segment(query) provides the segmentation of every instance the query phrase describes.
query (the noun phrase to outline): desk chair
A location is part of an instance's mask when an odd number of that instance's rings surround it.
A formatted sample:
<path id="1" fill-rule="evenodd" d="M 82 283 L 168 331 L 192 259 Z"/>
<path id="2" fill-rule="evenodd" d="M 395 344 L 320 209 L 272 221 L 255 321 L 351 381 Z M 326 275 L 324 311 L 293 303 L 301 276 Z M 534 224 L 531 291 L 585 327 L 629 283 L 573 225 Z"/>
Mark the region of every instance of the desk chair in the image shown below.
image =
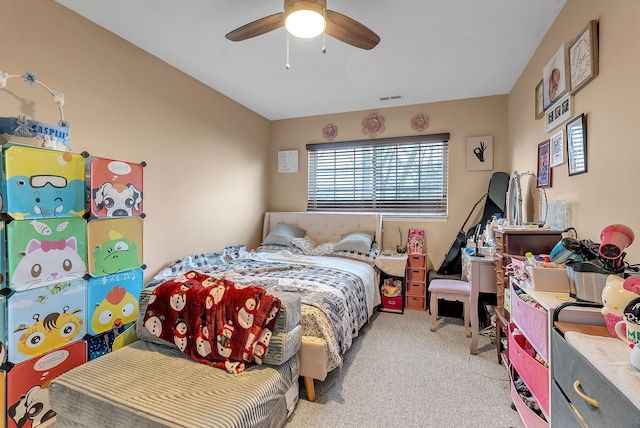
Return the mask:
<path id="1" fill-rule="evenodd" d="M 470 353 L 474 355 L 477 354 L 478 330 L 478 290 L 475 290 L 475 297 L 471 285 L 468 281 L 449 279 L 435 279 L 430 282 L 428 289 L 430 293 L 431 331 L 435 331 L 438 314 L 438 299 L 444 299 L 450 301 L 459 301 L 463 303 L 464 309 L 464 323 L 466 336 L 472 338 Z"/>

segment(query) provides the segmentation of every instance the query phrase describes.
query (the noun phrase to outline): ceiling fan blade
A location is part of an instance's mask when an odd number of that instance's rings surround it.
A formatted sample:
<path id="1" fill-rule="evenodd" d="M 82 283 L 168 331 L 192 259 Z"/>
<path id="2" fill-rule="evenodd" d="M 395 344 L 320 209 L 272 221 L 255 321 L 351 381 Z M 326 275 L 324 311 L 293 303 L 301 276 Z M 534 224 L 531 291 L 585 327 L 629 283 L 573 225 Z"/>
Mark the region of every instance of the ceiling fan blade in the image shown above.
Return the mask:
<path id="1" fill-rule="evenodd" d="M 271 31 L 279 28 L 284 25 L 284 13 L 280 12 L 257 20 L 236 29 L 225 35 L 228 40 L 235 41 L 241 41 L 264 34 Z"/>
<path id="2" fill-rule="evenodd" d="M 326 10 L 326 24 L 325 33 L 343 42 L 359 48 L 369 50 L 375 47 L 380 41 L 380 37 L 366 26 L 346 16 L 331 10 Z"/>

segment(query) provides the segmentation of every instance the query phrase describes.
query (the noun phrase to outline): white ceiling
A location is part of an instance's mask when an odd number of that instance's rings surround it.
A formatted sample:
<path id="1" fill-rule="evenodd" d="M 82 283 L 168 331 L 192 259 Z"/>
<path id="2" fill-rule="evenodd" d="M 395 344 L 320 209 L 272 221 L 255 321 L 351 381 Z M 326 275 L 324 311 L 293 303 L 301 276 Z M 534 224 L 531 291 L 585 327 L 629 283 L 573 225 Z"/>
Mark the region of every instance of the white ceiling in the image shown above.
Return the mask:
<path id="1" fill-rule="evenodd" d="M 359 49 L 326 36 L 327 54 L 321 53 L 322 37 L 309 40 L 291 38 L 290 69 L 286 69 L 286 30 L 282 28 L 242 42 L 232 42 L 223 37 L 230 31 L 254 20 L 283 11 L 283 0 L 56 0 L 56 1 L 268 119 L 274 120 L 469 98 L 509 93 L 521 73 L 566 1 L 556 0 L 327 0 L 327 8 L 348 16 L 364 24 L 380 36 L 381 42 L 371 51 Z M 379 98 L 399 95 L 401 99 L 384 101 Z"/>

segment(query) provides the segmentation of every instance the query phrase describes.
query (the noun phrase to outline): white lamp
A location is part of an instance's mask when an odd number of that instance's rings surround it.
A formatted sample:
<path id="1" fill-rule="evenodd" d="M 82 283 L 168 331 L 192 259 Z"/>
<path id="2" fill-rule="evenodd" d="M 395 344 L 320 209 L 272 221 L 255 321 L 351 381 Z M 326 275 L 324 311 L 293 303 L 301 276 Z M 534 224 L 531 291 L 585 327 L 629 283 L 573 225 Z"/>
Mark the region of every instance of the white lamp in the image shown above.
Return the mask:
<path id="1" fill-rule="evenodd" d="M 326 6 L 326 0 L 291 0 L 286 2 L 285 7 L 285 26 L 288 32 L 295 37 L 304 38 L 312 38 L 321 34 L 325 28 L 325 21 L 324 14 Z"/>

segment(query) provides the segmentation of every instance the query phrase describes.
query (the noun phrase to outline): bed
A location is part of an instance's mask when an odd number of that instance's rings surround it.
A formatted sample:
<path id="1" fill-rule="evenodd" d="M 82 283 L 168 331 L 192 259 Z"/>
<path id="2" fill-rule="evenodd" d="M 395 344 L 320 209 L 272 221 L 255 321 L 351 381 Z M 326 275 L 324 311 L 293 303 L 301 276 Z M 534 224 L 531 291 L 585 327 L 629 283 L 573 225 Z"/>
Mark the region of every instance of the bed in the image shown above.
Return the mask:
<path id="1" fill-rule="evenodd" d="M 296 291 L 300 293 L 302 304 L 302 344 L 299 355 L 300 361 L 300 374 L 303 378 L 307 397 L 311 401 L 315 401 L 314 380 L 324 380 L 329 372 L 341 366 L 343 356 L 349 349 L 358 332 L 369 320 L 381 300 L 378 284 L 378 276 L 373 264 L 378 253 L 382 232 L 382 216 L 376 214 L 321 213 L 294 212 L 266 212 L 264 218 L 262 244 L 255 250 L 249 251 L 242 246 L 228 247 L 218 253 L 190 255 L 175 262 L 160 272 L 147 286 L 154 286 L 188 270 L 195 269 L 213 276 L 226 278 L 236 283 L 257 285 L 273 291 Z M 323 247 L 339 250 L 318 256 L 312 251 L 306 251 L 294 245 L 268 245 L 269 239 L 283 225 L 304 230 L 304 241 L 318 244 L 315 249 Z M 346 235 L 353 236 L 354 231 L 371 233 L 373 243 L 367 252 L 349 251 L 350 247 L 333 247 L 334 243 L 342 242 Z"/>

